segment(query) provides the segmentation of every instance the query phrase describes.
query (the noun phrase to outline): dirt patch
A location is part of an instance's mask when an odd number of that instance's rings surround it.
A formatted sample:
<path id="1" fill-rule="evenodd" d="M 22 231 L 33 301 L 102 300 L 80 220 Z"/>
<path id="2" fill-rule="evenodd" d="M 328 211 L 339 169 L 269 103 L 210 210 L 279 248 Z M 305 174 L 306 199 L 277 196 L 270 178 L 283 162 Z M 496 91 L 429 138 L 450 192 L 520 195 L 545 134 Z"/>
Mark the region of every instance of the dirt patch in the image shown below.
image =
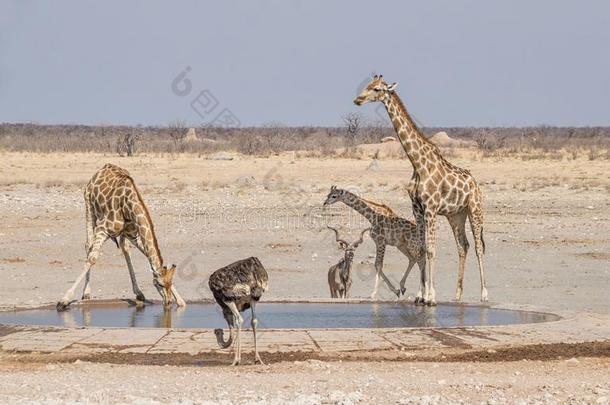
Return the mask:
<path id="1" fill-rule="evenodd" d="M 576 257 L 588 259 L 601 260 L 606 261 L 610 261 L 610 253 L 602 252 L 587 252 L 585 253 L 581 253 L 575 254 Z"/>
<path id="2" fill-rule="evenodd" d="M 538 246 L 545 245 L 557 246 L 566 245 L 583 245 L 602 244 L 606 242 L 605 240 L 587 239 L 579 239 L 553 238 L 548 239 L 530 240 L 523 240 L 523 242 L 529 244 Z"/>
<path id="3" fill-rule="evenodd" d="M 288 243 L 270 243 L 264 246 L 267 248 L 272 249 L 278 251 L 282 251 L 287 252 L 299 250 L 301 247 L 301 245 L 297 245 Z"/>
<path id="4" fill-rule="evenodd" d="M 0 325 L 0 337 L 1 337 L 14 333 L 18 331 L 18 329 L 14 327 L 6 325 Z"/>
<path id="5" fill-rule="evenodd" d="M 606 359 L 610 358 L 610 340 L 601 342 L 546 344 L 539 344 L 490 350 L 465 351 L 461 349 L 438 350 L 414 354 L 410 351 L 383 350 L 362 352 L 363 351 L 336 353 L 301 352 L 280 353 L 260 352 L 265 364 L 311 360 L 330 361 L 356 361 L 429 362 L 512 362 L 526 360 L 552 361 L 560 359 L 579 358 L 593 358 Z M 71 363 L 77 361 L 114 364 L 201 367 L 223 366 L 231 364 L 234 355 L 229 352 L 214 352 L 195 355 L 183 353 L 154 354 L 138 353 L 101 353 L 82 355 L 76 354 L 54 353 L 49 354 L 29 353 L 12 354 L 13 361 L 24 363 Z M 245 353 L 241 356 L 246 365 L 253 361 L 253 353 Z"/>
<path id="6" fill-rule="evenodd" d="M 0 259 L 1 262 L 6 263 L 22 263 L 26 260 L 20 257 L 13 257 L 11 258 L 6 258 Z"/>
<path id="7" fill-rule="evenodd" d="M 540 344 L 506 348 L 494 350 L 478 351 L 459 354 L 446 355 L 439 361 L 445 361 L 460 362 L 465 361 L 486 362 L 509 361 L 532 360 L 548 360 L 563 359 L 575 357 L 602 358 L 610 358 L 610 341 L 599 342 L 577 343 L 571 344 L 567 343 L 551 344 Z"/>

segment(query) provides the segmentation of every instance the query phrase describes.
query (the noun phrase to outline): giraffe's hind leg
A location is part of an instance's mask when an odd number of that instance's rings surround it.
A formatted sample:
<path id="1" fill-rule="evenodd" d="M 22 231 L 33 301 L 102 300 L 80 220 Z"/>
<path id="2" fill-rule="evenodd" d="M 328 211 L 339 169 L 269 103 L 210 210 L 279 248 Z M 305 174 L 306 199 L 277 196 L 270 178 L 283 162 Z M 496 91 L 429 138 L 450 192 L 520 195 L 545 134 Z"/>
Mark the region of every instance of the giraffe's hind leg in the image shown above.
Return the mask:
<path id="1" fill-rule="evenodd" d="M 456 301 L 460 301 L 463 293 L 463 283 L 466 257 L 469 248 L 469 244 L 466 236 L 465 225 L 467 215 L 466 212 L 462 212 L 455 215 L 446 217 L 452 229 L 455 239 L 458 252 L 459 261 L 458 270 L 458 277 L 455 298 Z"/>
<path id="2" fill-rule="evenodd" d="M 482 207 L 479 201 L 470 204 L 469 218 L 474 239 L 475 246 L 475 250 L 477 258 L 480 276 L 481 290 L 481 301 L 485 302 L 488 301 L 488 294 L 486 286 L 483 262 L 483 257 L 485 250 L 485 245 L 483 237 L 483 226 L 482 224 L 483 220 Z"/>
<path id="3" fill-rule="evenodd" d="M 129 246 L 127 245 L 125 237 L 121 236 L 119 240 L 119 246 L 125 258 L 129 273 L 132 285 L 132 289 L 135 295 L 137 300 L 143 302 L 145 301 L 145 297 L 143 293 L 139 287 L 136 278 L 135 273 L 129 252 Z"/>

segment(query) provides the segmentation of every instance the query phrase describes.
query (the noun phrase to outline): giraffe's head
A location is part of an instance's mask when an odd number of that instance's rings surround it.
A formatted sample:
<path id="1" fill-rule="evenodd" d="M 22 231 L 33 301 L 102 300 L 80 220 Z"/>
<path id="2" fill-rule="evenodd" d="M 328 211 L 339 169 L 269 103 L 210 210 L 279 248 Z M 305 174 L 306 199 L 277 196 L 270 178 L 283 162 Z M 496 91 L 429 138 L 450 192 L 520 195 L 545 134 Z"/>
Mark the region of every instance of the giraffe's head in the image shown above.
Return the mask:
<path id="1" fill-rule="evenodd" d="M 354 101 L 355 104 L 359 106 L 369 102 L 383 101 L 390 97 L 391 93 L 393 93 L 397 86 L 396 82 L 389 84 L 384 81 L 382 75 L 374 75 L 371 82 L 362 91 L 358 97 Z"/>
<path id="2" fill-rule="evenodd" d="M 342 189 L 340 189 L 333 185 L 331 188 L 329 193 L 323 205 L 324 206 L 330 205 L 342 200 L 342 199 L 345 195 L 346 191 Z"/>
<path id="3" fill-rule="evenodd" d="M 173 278 L 176 272 L 176 265 L 172 265 L 169 269 L 167 266 L 163 266 L 160 271 L 155 274 L 154 277 L 153 282 L 158 291 L 162 298 L 165 306 L 170 306 L 172 303 L 172 299 L 173 295 L 172 290 L 173 282 Z"/>

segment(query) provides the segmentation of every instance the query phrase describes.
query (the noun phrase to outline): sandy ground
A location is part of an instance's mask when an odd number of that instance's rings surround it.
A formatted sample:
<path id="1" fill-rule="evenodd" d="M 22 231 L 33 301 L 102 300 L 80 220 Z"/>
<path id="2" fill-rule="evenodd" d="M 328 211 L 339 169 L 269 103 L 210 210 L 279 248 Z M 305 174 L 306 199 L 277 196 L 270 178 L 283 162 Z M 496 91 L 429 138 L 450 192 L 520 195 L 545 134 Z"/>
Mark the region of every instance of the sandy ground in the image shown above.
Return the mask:
<path id="1" fill-rule="evenodd" d="M 268 404 L 296 403 L 301 404 L 329 404 L 380 403 L 419 404 L 472 403 L 501 404 L 505 403 L 528 404 L 585 403 L 606 404 L 610 396 L 610 360 L 587 358 L 562 360 L 476 363 L 344 362 L 328 362 L 313 360 L 276 363 L 271 366 L 245 366 L 238 368 L 223 366 L 214 368 L 101 364 L 78 361 L 69 364 L 59 363 L 46 364 L 15 362 L 3 355 L 0 367 L 0 403 L 28 402 L 35 400 L 47 403 L 235 403 Z"/>
<path id="2" fill-rule="evenodd" d="M 206 277 L 216 268 L 253 254 L 259 257 L 270 273 L 270 297 L 327 297 L 326 271 L 341 256 L 325 226 L 331 224 L 347 227 L 351 238 L 367 224 L 342 204 L 323 211 L 321 205 L 331 184 L 356 190 L 368 198 L 387 203 L 403 216 L 412 217 L 405 187 L 412 172 L 407 160 L 382 160 L 370 170 L 371 160 L 294 158 L 292 154 L 267 158 L 236 158 L 232 160 L 212 160 L 196 156 L 143 156 L 128 158 L 90 154 L 51 155 L 0 153 L 0 296 L 0 307 L 35 305 L 57 301 L 80 272 L 83 264 L 85 237 L 82 186 L 106 161 L 119 164 L 132 172 L 151 211 L 166 262 L 179 264 L 177 286 L 186 299 L 210 298 Z M 95 364 L 38 365 L 3 356 L 0 402 L 35 399 L 105 402 L 164 401 L 183 399 L 242 402 L 295 400 L 303 403 L 416 400 L 477 402 L 491 398 L 499 402 L 569 401 L 571 396 L 593 402 L 608 396 L 608 359 L 579 359 L 579 363 L 564 361 L 444 364 L 330 362 L 280 363 L 261 369 L 248 367 L 241 370 Z M 608 313 L 610 309 L 610 175 L 610 161 L 482 158 L 473 152 L 461 152 L 451 161 L 470 170 L 482 186 L 486 200 L 485 236 L 487 245 L 486 266 L 490 299 L 495 302 L 528 304 Z M 122 254 L 109 242 L 92 276 L 93 298 L 132 298 L 131 287 Z M 454 241 L 445 219 L 440 219 L 437 255 L 437 300 L 452 300 L 456 281 L 457 259 Z M 374 246 L 369 239 L 356 252 L 353 295 L 367 297 L 372 288 Z M 473 250 L 467 260 L 464 302 L 478 302 L 479 279 Z M 391 247 L 386 255 L 385 273 L 397 284 L 406 266 L 404 257 Z M 148 297 L 158 299 L 142 256 L 133 252 L 140 286 Z M 414 295 L 418 284 L 414 272 L 407 283 L 408 294 Z M 388 289 L 381 289 L 382 298 L 392 298 Z M 99 381 L 118 385 L 111 389 Z"/>

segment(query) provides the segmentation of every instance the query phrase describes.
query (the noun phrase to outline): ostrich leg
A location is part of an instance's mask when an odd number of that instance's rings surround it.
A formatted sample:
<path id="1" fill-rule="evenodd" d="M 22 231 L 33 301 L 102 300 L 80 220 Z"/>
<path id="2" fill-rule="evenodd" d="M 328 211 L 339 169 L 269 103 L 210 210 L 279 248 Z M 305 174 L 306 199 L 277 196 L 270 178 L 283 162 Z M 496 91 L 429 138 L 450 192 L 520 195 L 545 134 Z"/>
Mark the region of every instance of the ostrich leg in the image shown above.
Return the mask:
<path id="1" fill-rule="evenodd" d="M 259 352 L 258 354 L 257 343 L 256 330 L 258 322 L 258 321 L 255 314 L 255 310 L 256 302 L 254 301 L 252 302 L 251 303 L 251 316 L 252 314 L 251 324 L 253 332 L 254 340 L 254 347 L 255 355 L 254 364 L 258 363 L 262 365 L 264 365 L 264 363 L 260 357 Z"/>
<path id="2" fill-rule="evenodd" d="M 243 321 L 243 319 L 240 314 L 235 303 L 231 301 L 232 302 L 226 302 L 226 304 L 229 308 L 233 314 L 235 324 L 237 331 L 235 346 L 235 355 L 234 360 L 232 364 L 234 366 L 239 365 L 241 361 L 241 332 Z"/>

